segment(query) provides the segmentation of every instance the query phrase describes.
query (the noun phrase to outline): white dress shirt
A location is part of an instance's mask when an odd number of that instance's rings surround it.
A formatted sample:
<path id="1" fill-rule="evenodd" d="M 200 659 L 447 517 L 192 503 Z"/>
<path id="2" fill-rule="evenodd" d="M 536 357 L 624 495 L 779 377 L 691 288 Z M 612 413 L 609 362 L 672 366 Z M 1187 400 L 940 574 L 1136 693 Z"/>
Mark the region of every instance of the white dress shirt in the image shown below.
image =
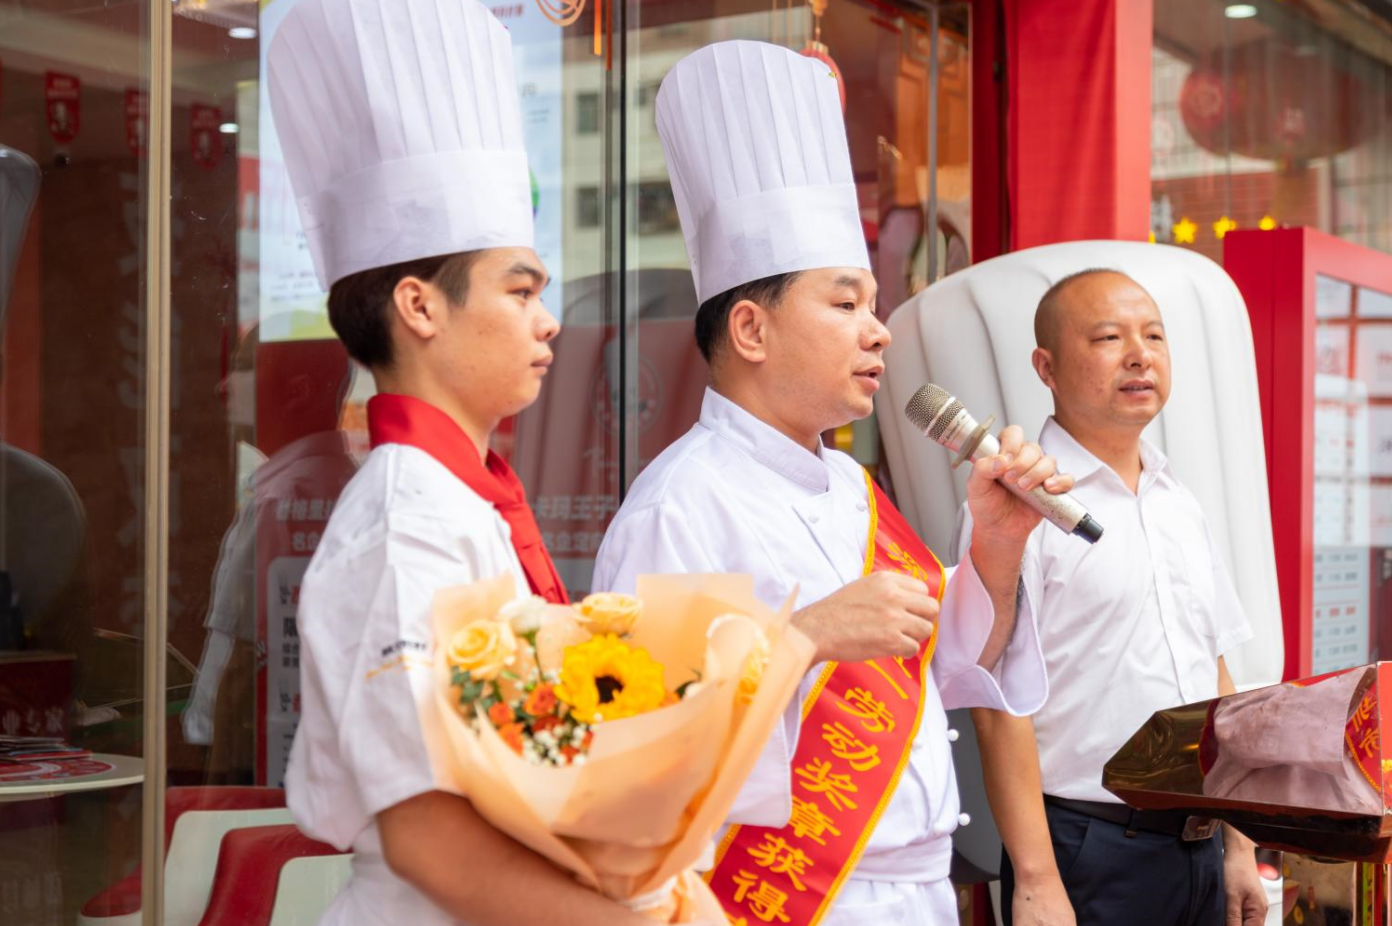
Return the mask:
<path id="1" fill-rule="evenodd" d="M 1141 442 L 1142 475 L 1134 495 L 1117 474 L 1081 445 L 1051 418 L 1042 429 L 1039 444 L 1076 483 L 1071 493 L 1104 526 L 1104 536 L 1092 546 L 1043 522 L 1029 539 L 1022 576 L 1035 610 L 1050 686 L 1049 700 L 1034 718 L 1045 794 L 1063 798 L 1120 803 L 1101 783 L 1104 763 L 1158 710 L 1217 696 L 1217 659 L 1253 635 L 1239 600 L 1214 544 L 1203 512 L 1194 496 L 1176 480 L 1163 453 L 1145 441 Z"/>
<path id="2" fill-rule="evenodd" d="M 433 597 L 440 589 L 511 573 L 520 598 L 530 590 L 510 542 L 510 530 L 495 509 L 426 452 L 411 446 L 388 444 L 375 448 L 340 497 L 303 582 L 298 620 L 301 649 L 302 715 L 292 749 L 287 777 L 287 804 L 297 824 L 307 835 L 355 852 L 352 877 L 320 922 L 324 926 L 448 926 L 456 922 L 417 890 L 391 873 L 384 859 L 375 814 L 433 789 L 460 793 L 431 757 L 446 747 L 432 740 L 434 704 L 432 689 L 430 612 Z"/>
<path id="3" fill-rule="evenodd" d="M 796 591 L 798 609 L 816 602 L 862 576 L 870 527 L 864 469 L 846 454 L 823 448 L 812 453 L 714 391 L 707 390 L 698 424 L 656 458 L 640 475 L 605 536 L 596 562 L 595 589 L 631 591 L 639 573 L 724 572 L 753 574 L 757 598 L 775 608 Z M 1022 714 L 1036 711 L 1047 695 L 1042 660 L 1027 603 L 1022 602 L 1016 632 L 995 673 L 976 665 L 994 621 L 993 605 L 968 558 L 949 579 L 940 617 L 940 632 L 920 728 L 911 750 L 911 761 L 856 870 L 854 878 L 898 882 L 936 882 L 948 877 L 952 832 L 958 825 L 959 805 L 944 708 L 986 706 Z M 791 813 L 791 769 L 801 703 L 793 703 L 774 734 L 733 809 L 729 822 L 774 827 L 786 825 Z M 806 676 L 800 694 L 805 697 L 821 670 L 817 665 Z M 888 922 L 893 919 L 856 918 L 847 922 Z"/>

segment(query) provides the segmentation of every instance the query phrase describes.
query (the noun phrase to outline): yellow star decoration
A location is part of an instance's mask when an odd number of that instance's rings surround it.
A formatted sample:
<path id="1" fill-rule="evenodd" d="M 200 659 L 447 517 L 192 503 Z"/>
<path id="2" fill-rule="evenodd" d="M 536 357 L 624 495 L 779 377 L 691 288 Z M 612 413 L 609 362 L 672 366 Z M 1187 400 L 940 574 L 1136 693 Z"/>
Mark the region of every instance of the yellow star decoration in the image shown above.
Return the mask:
<path id="1" fill-rule="evenodd" d="M 1195 238 L 1198 226 L 1186 217 L 1182 217 L 1180 221 L 1173 226 L 1173 239 L 1176 244 L 1191 244 L 1195 243 Z"/>
<path id="2" fill-rule="evenodd" d="M 1260 230 L 1269 231 L 1277 228 L 1277 221 L 1272 217 L 1268 215 L 1262 218 L 1259 223 Z"/>
<path id="3" fill-rule="evenodd" d="M 1219 220 L 1213 223 L 1215 237 L 1222 241 L 1228 231 L 1235 230 L 1238 226 L 1236 222 L 1226 216 L 1222 216 Z"/>
<path id="4" fill-rule="evenodd" d="M 1158 241 L 1155 233 L 1153 230 L 1149 232 L 1148 239 L 1148 243 L 1154 244 Z"/>

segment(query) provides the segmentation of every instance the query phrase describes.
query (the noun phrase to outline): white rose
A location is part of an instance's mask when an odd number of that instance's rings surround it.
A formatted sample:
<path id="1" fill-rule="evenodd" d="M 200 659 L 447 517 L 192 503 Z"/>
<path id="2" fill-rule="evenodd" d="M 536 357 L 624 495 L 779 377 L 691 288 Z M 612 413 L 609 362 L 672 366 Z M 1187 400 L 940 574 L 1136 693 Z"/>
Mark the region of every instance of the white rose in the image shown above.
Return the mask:
<path id="1" fill-rule="evenodd" d="M 527 598 L 519 599 L 509 603 L 499 610 L 499 619 L 508 622 L 515 633 L 525 635 L 538 631 L 546 621 L 548 603 L 546 599 L 536 594 Z"/>

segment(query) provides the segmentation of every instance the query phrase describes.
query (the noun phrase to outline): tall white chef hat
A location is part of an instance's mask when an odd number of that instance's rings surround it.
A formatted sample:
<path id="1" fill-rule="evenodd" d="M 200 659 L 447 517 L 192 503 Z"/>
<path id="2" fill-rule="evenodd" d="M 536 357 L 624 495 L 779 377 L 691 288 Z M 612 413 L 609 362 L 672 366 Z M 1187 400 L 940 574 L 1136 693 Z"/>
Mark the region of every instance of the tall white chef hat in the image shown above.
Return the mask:
<path id="1" fill-rule="evenodd" d="M 533 245 L 530 179 L 523 141 L 509 34 L 478 0 L 301 0 L 278 27 L 268 53 L 269 93 L 275 124 L 320 282 L 323 288 L 352 273 L 405 261 L 485 248 Z"/>
<path id="2" fill-rule="evenodd" d="M 827 65 L 779 46 L 753 41 L 727 41 L 704 47 L 680 60 L 662 81 L 656 104 L 656 119 L 700 303 L 743 283 L 781 273 L 829 267 L 871 268 L 860 218 L 836 78 Z"/>

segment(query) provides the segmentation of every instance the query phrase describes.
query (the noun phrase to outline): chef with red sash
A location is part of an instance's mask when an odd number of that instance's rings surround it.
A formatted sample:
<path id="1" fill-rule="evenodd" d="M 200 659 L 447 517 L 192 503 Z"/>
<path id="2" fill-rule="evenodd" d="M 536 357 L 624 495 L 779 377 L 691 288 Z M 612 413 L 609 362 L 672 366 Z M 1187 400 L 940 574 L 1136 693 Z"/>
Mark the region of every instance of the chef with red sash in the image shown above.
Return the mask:
<path id="1" fill-rule="evenodd" d="M 559 326 L 539 300 L 549 277 L 534 250 L 530 188 L 508 32 L 478 0 L 301 0 L 278 27 L 269 49 L 269 87 L 274 120 L 321 285 L 329 289 L 329 320 L 351 356 L 373 373 L 378 393 L 367 406 L 372 451 L 340 496 L 303 581 L 297 622 L 301 646 L 302 717 L 288 762 L 288 806 L 305 833 L 354 853 L 352 877 L 320 922 L 337 926 L 513 926 L 555 923 L 638 926 L 650 922 L 610 902 L 487 824 L 436 761 L 443 747 L 433 738 L 430 609 L 439 589 L 510 574 L 519 597 L 535 594 L 557 603 L 568 600 L 514 472 L 487 447 L 494 428 L 536 400 Z"/>
<path id="2" fill-rule="evenodd" d="M 887 925 L 956 924 L 958 907 L 948 879 L 952 831 L 960 824 L 945 708 L 983 705 L 1020 714 L 1036 711 L 1046 698 L 1046 678 L 1031 610 L 1017 595 L 1021 556 L 1038 517 L 998 483 L 1003 479 L 1062 493 L 1072 484 L 1016 427 L 1002 433 L 1002 456 L 977 462 L 967 486 L 977 531 L 969 554 L 955 570 L 945 570 L 856 460 L 822 445 L 822 433 L 871 414 L 890 334 L 876 317 L 876 289 L 864 240 L 835 75 L 822 63 L 770 44 L 734 40 L 702 48 L 676 64 L 659 88 L 656 116 L 698 294 L 696 337 L 712 375 L 697 425 L 642 471 L 605 537 L 597 562 L 595 588 L 631 590 L 639 573 L 750 572 L 760 599 L 773 606 L 797 594 L 795 621 L 818 645 L 819 658 L 732 810 L 708 879 L 734 923 Z"/>

